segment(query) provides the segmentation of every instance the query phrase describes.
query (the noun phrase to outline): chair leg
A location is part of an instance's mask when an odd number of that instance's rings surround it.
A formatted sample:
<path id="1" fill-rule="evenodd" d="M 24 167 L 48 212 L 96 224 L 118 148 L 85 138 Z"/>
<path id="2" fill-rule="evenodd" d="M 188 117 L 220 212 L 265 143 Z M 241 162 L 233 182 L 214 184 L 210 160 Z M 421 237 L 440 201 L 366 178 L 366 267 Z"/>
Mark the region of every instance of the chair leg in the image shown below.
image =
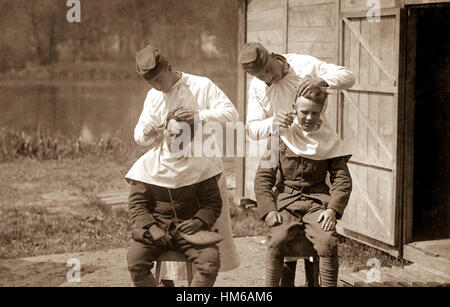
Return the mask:
<path id="1" fill-rule="evenodd" d="M 319 257 L 317 253 L 318 252 L 314 252 L 313 261 L 313 272 L 314 280 L 313 278 L 314 283 L 314 287 L 320 287 L 320 282 L 319 278 L 320 274 L 319 267 Z"/>
<path id="2" fill-rule="evenodd" d="M 313 255 L 313 259 L 312 263 L 309 259 L 305 258 L 304 260 L 305 264 L 305 267 L 306 287 L 318 287 L 320 286 L 319 279 L 319 258 L 317 254 L 316 253 Z"/>
<path id="3" fill-rule="evenodd" d="M 192 265 L 191 261 L 186 261 L 187 277 L 188 282 L 188 286 L 190 287 L 192 282 L 193 276 L 193 272 Z"/>
<path id="4" fill-rule="evenodd" d="M 161 263 L 161 261 L 157 261 L 156 263 L 155 272 L 155 279 L 157 283 L 158 286 L 160 282 Z"/>
<path id="5" fill-rule="evenodd" d="M 314 262 L 309 262 L 311 261 L 307 258 L 305 258 L 304 261 L 305 270 L 305 274 L 306 282 L 305 287 L 314 287 Z"/>
<path id="6" fill-rule="evenodd" d="M 283 265 L 282 274 L 280 282 L 280 287 L 295 287 L 295 279 L 296 267 L 297 261 L 290 261 L 288 262 L 284 262 Z"/>

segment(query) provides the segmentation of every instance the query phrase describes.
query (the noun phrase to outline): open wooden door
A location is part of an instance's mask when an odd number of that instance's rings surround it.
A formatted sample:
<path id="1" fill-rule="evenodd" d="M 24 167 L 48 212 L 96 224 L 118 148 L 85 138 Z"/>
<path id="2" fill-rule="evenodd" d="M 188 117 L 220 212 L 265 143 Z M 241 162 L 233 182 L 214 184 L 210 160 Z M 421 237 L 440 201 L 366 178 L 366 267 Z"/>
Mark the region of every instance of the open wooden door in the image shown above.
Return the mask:
<path id="1" fill-rule="evenodd" d="M 353 192 L 338 229 L 340 233 L 385 250 L 396 255 L 399 241 L 399 193 L 397 193 L 397 181 L 399 169 L 398 145 L 399 125 L 398 111 L 399 107 L 399 91 L 400 9 L 391 9 L 382 9 L 378 20 L 369 20 L 367 11 L 339 13 L 340 53 L 339 64 L 350 68 L 355 75 L 356 83 L 350 90 L 342 91 L 339 96 L 339 132 L 345 143 L 354 152 L 349 164 L 353 180 Z"/>

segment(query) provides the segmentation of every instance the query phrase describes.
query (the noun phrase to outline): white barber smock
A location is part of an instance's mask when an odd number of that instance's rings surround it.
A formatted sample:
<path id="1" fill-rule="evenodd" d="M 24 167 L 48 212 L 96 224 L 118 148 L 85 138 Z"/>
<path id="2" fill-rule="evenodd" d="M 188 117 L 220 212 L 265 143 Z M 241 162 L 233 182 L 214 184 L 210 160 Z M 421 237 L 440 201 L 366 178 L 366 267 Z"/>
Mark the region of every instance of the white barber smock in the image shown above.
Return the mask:
<path id="1" fill-rule="evenodd" d="M 134 131 L 134 135 L 135 141 L 139 144 L 153 147 L 155 139 L 151 138 L 144 141 L 144 129 L 148 124 L 152 123 L 158 126 L 164 123 L 169 111 L 181 106 L 199 111 L 199 119 L 206 121 L 216 121 L 221 123 L 238 121 L 239 117 L 237 110 L 226 95 L 209 78 L 183 73 L 181 77 L 168 93 L 166 93 L 152 89 L 148 93 L 144 103 L 144 107 Z"/>

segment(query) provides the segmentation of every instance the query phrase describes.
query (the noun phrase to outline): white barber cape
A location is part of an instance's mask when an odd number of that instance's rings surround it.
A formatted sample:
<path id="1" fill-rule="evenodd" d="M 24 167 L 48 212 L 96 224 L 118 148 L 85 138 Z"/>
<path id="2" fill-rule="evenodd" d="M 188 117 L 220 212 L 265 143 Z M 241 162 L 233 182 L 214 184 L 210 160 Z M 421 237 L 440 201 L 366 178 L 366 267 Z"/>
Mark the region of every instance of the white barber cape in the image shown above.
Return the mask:
<path id="1" fill-rule="evenodd" d="M 328 127 L 326 122 L 322 122 L 316 130 L 308 132 L 302 130 L 295 119 L 294 124 L 287 128 L 280 128 L 280 136 L 284 143 L 297 155 L 315 160 L 325 160 L 337 157 L 352 155 L 351 153 L 340 138 L 338 134 L 332 129 Z"/>
<path id="2" fill-rule="evenodd" d="M 182 73 L 181 77 L 169 92 L 165 93 L 152 89 L 148 93 L 144 103 L 144 107 L 134 131 L 134 136 L 137 143 L 152 148 L 145 154 L 139 158 L 124 178 L 158 185 L 169 188 L 175 188 L 200 182 L 224 171 L 222 159 L 214 157 L 185 157 L 179 160 L 168 155 L 164 143 L 160 145 L 154 137 L 144 141 L 144 129 L 148 124 L 158 126 L 164 124 L 169 111 L 181 106 L 199 111 L 200 120 L 213 121 L 221 123 L 238 121 L 239 116 L 235 107 L 224 93 L 208 78 Z M 223 203 L 221 214 L 213 228 L 223 235 L 224 239 L 218 244 L 221 257 L 221 266 L 220 271 L 227 271 L 239 267 L 239 258 L 232 238 L 229 212 L 228 195 L 225 176 L 221 175 L 218 183 Z M 169 270 L 172 275 L 178 273 L 173 270 Z M 181 273 L 185 270 L 175 270 Z"/>
<path id="3" fill-rule="evenodd" d="M 169 151 L 167 143 L 164 139 L 159 145 L 152 148 L 135 162 L 125 177 L 127 180 L 134 180 L 168 188 L 175 189 L 201 182 L 222 173 L 223 169 L 220 158 L 213 158 L 188 156 L 182 152 L 178 155 L 173 154 Z"/>

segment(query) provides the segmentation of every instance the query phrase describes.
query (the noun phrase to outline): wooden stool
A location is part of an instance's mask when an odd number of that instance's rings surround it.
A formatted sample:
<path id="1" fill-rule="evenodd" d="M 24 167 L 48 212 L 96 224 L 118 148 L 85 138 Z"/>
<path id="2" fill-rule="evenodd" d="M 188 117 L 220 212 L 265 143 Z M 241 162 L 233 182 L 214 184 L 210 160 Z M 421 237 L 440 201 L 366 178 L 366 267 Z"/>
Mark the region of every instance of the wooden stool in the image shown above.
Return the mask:
<path id="1" fill-rule="evenodd" d="M 161 264 L 164 261 L 181 262 L 185 262 L 186 264 L 187 274 L 188 286 L 191 286 L 191 284 L 193 277 L 192 263 L 182 254 L 174 251 L 169 251 L 162 254 L 156 259 L 155 278 L 158 283 L 160 283 L 161 279 L 160 280 Z"/>
<path id="2" fill-rule="evenodd" d="M 283 276 L 281 281 L 280 286 L 295 286 L 293 285 L 284 283 L 283 280 L 284 278 L 290 280 L 295 280 L 295 275 L 296 265 L 294 265 L 298 259 L 304 259 L 305 271 L 306 287 L 320 287 L 319 278 L 319 257 L 317 253 L 313 248 L 312 243 L 303 236 L 303 239 L 290 242 L 290 244 L 286 246 L 286 249 L 284 261 Z"/>

